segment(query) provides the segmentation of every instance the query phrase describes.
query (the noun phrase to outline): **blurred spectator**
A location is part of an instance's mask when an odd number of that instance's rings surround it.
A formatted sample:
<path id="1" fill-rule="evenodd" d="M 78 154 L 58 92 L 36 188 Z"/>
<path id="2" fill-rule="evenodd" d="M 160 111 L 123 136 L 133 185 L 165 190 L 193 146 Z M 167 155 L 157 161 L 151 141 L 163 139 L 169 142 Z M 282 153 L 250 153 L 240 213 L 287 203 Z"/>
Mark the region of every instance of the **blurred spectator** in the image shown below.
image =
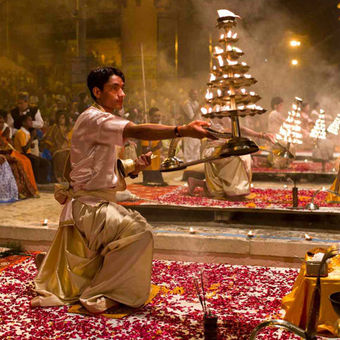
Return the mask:
<path id="1" fill-rule="evenodd" d="M 320 106 L 319 102 L 316 102 L 313 104 L 313 108 L 311 112 L 310 117 L 313 122 L 317 122 L 316 121 L 319 117 L 321 107 Z"/>
<path id="2" fill-rule="evenodd" d="M 3 203 L 12 202 L 16 200 L 18 200 L 18 190 L 16 182 L 10 167 L 5 157 L 5 156 L 0 154 L 0 202 Z"/>
<path id="3" fill-rule="evenodd" d="M 41 142 L 41 147 L 45 148 L 49 150 L 52 156 L 52 160 L 54 175 L 57 181 L 61 182 L 62 180 L 65 163 L 69 153 L 70 142 L 69 135 L 70 131 L 69 120 L 67 115 L 65 111 L 61 110 L 56 112 L 56 121 L 54 125 L 50 127 L 47 134 L 43 138 Z"/>
<path id="4" fill-rule="evenodd" d="M 25 156 L 21 154 L 17 151 L 13 149 L 10 138 L 8 136 L 8 128 L 0 132 L 0 154 L 4 155 L 10 166 L 16 181 L 20 196 L 20 198 L 37 197 L 38 192 L 30 160 Z M 0 129 L 1 131 L 4 124 L 5 124 L 2 116 L 0 116 Z"/>
<path id="5" fill-rule="evenodd" d="M 32 128 L 42 128 L 44 123 L 41 115 L 40 111 L 37 106 L 30 106 L 28 99 L 28 92 L 21 92 L 18 97 L 17 104 L 15 108 L 11 110 L 8 122 L 9 125 L 16 130 L 20 128 L 20 117 L 25 115 L 29 115 L 32 119 Z"/>
<path id="6" fill-rule="evenodd" d="M 189 98 L 184 102 L 183 107 L 183 123 L 185 124 L 197 119 L 201 119 L 201 115 L 199 109 L 198 94 L 198 90 L 191 89 L 189 92 Z M 201 144 L 199 139 L 190 138 L 186 136 L 183 140 L 183 145 L 184 161 L 188 162 L 196 160 L 200 158 L 200 148 Z"/>
<path id="7" fill-rule="evenodd" d="M 34 128 L 32 131 L 32 119 L 30 115 L 25 115 L 20 118 L 19 125 L 20 123 L 20 129 L 16 133 L 14 137 L 14 146 L 16 150 L 25 155 L 30 159 L 35 177 L 38 183 L 44 184 L 48 183 L 48 173 L 50 166 L 50 162 L 43 158 L 32 154 L 31 146 L 33 141 L 36 137 L 36 131 Z"/>
<path id="8" fill-rule="evenodd" d="M 269 133 L 278 134 L 282 125 L 286 118 L 286 116 L 284 112 L 283 113 L 284 102 L 282 98 L 277 96 L 278 97 L 273 97 L 271 101 L 271 107 L 272 111 L 269 113 L 268 122 L 268 126 L 267 130 Z"/>
<path id="9" fill-rule="evenodd" d="M 84 111 L 89 107 L 89 99 L 86 93 L 83 92 L 79 94 L 79 100 L 77 108 L 78 114 L 80 114 Z"/>

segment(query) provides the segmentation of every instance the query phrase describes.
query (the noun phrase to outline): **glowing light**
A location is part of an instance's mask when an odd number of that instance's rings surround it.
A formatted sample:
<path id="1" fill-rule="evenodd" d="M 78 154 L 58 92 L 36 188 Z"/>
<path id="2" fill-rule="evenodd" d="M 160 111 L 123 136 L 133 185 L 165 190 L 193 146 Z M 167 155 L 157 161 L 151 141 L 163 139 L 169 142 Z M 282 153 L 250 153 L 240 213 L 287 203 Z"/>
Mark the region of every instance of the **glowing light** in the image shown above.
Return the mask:
<path id="1" fill-rule="evenodd" d="M 213 94 L 208 88 L 205 96 L 206 101 L 207 100 L 209 100 L 213 98 Z"/>
<path id="2" fill-rule="evenodd" d="M 296 144 L 302 144 L 302 140 L 300 115 L 299 111 L 302 100 L 299 100 L 299 98 L 296 98 L 296 102 L 292 106 L 292 111 L 289 111 L 287 119 L 283 122 L 281 126 L 278 134 L 276 134 L 276 139 L 281 140 L 287 143 Z"/>
<path id="3" fill-rule="evenodd" d="M 325 110 L 320 109 L 319 115 L 311 132 L 310 131 L 310 136 L 311 138 L 320 139 L 326 139 L 325 117 L 324 111 Z"/>
<path id="4" fill-rule="evenodd" d="M 217 55 L 218 62 L 220 67 L 223 67 L 224 66 L 224 62 L 222 57 L 220 54 L 218 57 Z"/>
<path id="5" fill-rule="evenodd" d="M 217 93 L 218 97 L 222 96 L 222 90 L 221 89 L 217 89 Z"/>
<path id="6" fill-rule="evenodd" d="M 300 63 L 299 62 L 297 59 L 292 59 L 291 61 L 291 65 L 296 66 Z"/>
<path id="7" fill-rule="evenodd" d="M 211 82 L 216 80 L 216 76 L 212 73 L 211 72 L 209 81 Z"/>
<path id="8" fill-rule="evenodd" d="M 336 118 L 334 120 L 329 126 L 327 129 L 327 132 L 329 132 L 335 135 L 338 135 L 340 127 L 340 114 L 337 114 Z"/>
<path id="9" fill-rule="evenodd" d="M 233 66 L 237 65 L 238 63 L 238 61 L 235 61 L 228 59 L 227 60 L 228 65 Z"/>
<path id="10" fill-rule="evenodd" d="M 289 42 L 289 43 L 291 47 L 299 47 L 301 44 L 301 42 L 297 40 L 294 39 Z"/>
<path id="11" fill-rule="evenodd" d="M 201 108 L 201 113 L 204 115 L 208 113 L 208 110 L 204 107 Z"/>
<path id="12" fill-rule="evenodd" d="M 224 51 L 221 47 L 217 46 L 214 47 L 215 51 L 215 54 L 222 54 Z"/>

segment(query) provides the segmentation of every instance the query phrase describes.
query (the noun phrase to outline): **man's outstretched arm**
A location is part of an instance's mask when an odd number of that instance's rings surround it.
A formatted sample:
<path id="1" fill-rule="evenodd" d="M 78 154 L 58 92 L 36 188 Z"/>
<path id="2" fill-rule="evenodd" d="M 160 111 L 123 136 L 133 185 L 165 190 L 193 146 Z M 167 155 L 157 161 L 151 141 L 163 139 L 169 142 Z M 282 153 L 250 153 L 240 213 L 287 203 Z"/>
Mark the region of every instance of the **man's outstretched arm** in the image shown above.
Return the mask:
<path id="1" fill-rule="evenodd" d="M 216 139 L 203 127 L 209 127 L 210 125 L 208 122 L 196 120 L 186 125 L 182 125 L 177 127 L 177 136 L 176 133 L 176 127 L 158 124 L 141 124 L 137 125 L 131 122 L 126 125 L 123 132 L 123 138 L 131 138 L 147 140 L 152 140 L 171 139 L 177 137 L 189 137 L 202 139 L 203 138 L 209 138 Z"/>

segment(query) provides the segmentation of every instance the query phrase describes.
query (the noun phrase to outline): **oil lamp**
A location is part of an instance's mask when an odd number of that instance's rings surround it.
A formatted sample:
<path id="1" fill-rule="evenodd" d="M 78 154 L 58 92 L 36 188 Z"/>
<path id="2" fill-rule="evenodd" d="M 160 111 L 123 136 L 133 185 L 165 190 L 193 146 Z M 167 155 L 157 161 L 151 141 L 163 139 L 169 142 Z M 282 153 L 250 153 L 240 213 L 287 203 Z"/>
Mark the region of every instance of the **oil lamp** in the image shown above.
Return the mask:
<path id="1" fill-rule="evenodd" d="M 169 157 L 161 164 L 161 171 L 172 171 L 182 169 L 190 165 L 216 160 L 216 159 L 253 153 L 259 150 L 258 146 L 251 140 L 241 136 L 240 130 L 239 117 L 253 116 L 257 114 L 262 114 L 267 111 L 255 103 L 262 98 L 253 91 L 248 92 L 245 88 L 256 83 L 256 80 L 248 73 L 249 67 L 245 62 L 238 60 L 245 53 L 233 44 L 238 41 L 237 33 L 233 31 L 240 16 L 221 8 L 218 12 L 217 27 L 224 31 L 219 37 L 219 44 L 215 46 L 213 54 L 214 64 L 211 70 L 205 97 L 206 104 L 201 109 L 202 117 L 209 119 L 230 117 L 231 121 L 232 133 L 223 136 L 219 135 L 219 138 L 225 138 L 225 142 L 213 157 L 207 158 L 192 162 L 186 163 L 174 158 L 174 149 L 169 148 Z M 217 131 L 209 131 L 213 134 L 217 134 Z M 177 142 L 171 145 L 176 148 Z"/>

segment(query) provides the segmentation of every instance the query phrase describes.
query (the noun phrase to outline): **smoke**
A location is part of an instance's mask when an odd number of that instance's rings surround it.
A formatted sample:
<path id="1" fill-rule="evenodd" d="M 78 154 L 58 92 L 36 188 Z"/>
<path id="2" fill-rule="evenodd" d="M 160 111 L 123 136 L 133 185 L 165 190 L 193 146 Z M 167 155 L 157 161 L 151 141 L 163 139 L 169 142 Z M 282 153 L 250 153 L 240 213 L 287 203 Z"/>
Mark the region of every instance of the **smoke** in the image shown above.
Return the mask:
<path id="1" fill-rule="evenodd" d="M 283 7 L 279 0 L 224 0 L 192 1 L 199 24 L 200 23 L 202 32 L 208 31 L 212 34 L 214 46 L 217 42 L 217 38 L 221 32 L 216 26 L 217 9 L 227 9 L 241 16 L 235 29 L 240 39 L 236 45 L 242 49 L 245 54 L 242 58 L 250 67 L 249 73 L 253 75 L 259 82 L 252 87 L 263 98 L 260 104 L 270 110 L 270 99 L 275 96 L 281 96 L 285 102 L 285 109 L 289 110 L 294 97 L 298 96 L 311 103 L 319 101 L 324 109 L 334 116 L 340 108 L 336 108 L 339 94 L 339 80 L 337 76 L 338 70 L 336 66 L 328 64 L 317 50 L 307 42 L 295 50 L 289 47 L 289 39 L 293 37 L 297 26 L 295 17 Z M 296 54 L 299 60 L 299 65 L 293 66 L 289 63 Z M 205 73 L 205 82 L 208 78 L 208 73 Z M 204 79 L 204 75 L 200 73 L 200 79 Z"/>

